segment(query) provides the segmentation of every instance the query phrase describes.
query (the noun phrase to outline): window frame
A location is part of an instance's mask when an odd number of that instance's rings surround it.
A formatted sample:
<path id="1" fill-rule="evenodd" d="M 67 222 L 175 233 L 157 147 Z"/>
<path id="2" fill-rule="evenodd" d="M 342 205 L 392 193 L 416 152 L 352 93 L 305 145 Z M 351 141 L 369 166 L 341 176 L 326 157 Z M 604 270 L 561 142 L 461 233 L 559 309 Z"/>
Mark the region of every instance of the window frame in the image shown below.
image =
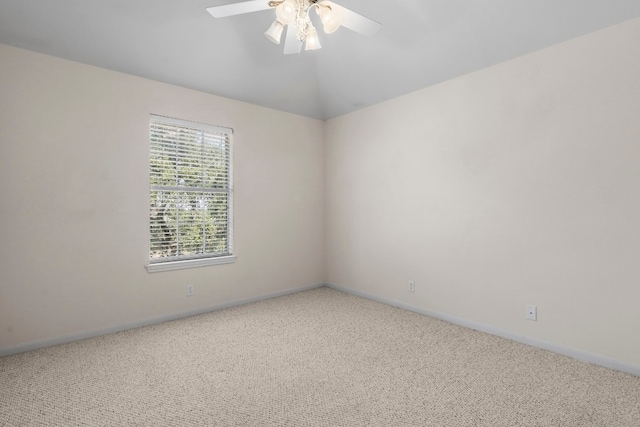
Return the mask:
<path id="1" fill-rule="evenodd" d="M 151 202 L 152 194 L 157 191 L 172 191 L 179 192 L 181 188 L 188 188 L 193 192 L 198 187 L 164 186 L 152 184 L 152 154 L 153 147 L 152 136 L 153 124 L 179 127 L 211 134 L 223 135 L 227 140 L 226 158 L 228 159 L 228 174 L 224 191 L 214 187 L 206 188 L 206 191 L 215 194 L 226 192 L 227 196 L 226 221 L 227 237 L 226 252 L 222 254 L 207 253 L 197 254 L 183 259 L 178 255 L 167 259 L 159 258 L 151 259 L 152 239 L 152 227 L 151 210 L 148 214 L 148 262 L 145 266 L 149 273 L 224 264 L 234 263 L 237 258 L 233 251 L 233 144 L 233 128 L 212 125 L 186 120 L 151 114 L 149 121 L 149 209 L 151 209 Z"/>

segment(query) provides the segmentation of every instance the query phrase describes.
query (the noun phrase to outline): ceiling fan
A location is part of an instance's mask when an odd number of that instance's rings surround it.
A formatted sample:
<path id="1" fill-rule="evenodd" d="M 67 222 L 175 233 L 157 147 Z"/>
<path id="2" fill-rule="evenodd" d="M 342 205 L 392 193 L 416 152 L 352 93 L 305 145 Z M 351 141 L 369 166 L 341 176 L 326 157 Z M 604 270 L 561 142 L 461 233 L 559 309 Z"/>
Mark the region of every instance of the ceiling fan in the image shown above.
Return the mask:
<path id="1" fill-rule="evenodd" d="M 310 13 L 314 8 L 322 24 L 324 32 L 328 34 L 335 32 L 341 26 L 367 36 L 372 36 L 381 28 L 381 24 L 343 7 L 329 0 L 250 0 L 237 3 L 211 7 L 206 9 L 214 18 L 219 18 L 265 10 L 274 7 L 276 14 L 276 19 L 265 33 L 265 37 L 276 44 L 280 44 L 284 30 L 286 30 L 284 54 L 296 54 L 301 52 L 304 43 L 305 50 L 313 50 L 321 48 L 317 32 L 311 20 Z"/>

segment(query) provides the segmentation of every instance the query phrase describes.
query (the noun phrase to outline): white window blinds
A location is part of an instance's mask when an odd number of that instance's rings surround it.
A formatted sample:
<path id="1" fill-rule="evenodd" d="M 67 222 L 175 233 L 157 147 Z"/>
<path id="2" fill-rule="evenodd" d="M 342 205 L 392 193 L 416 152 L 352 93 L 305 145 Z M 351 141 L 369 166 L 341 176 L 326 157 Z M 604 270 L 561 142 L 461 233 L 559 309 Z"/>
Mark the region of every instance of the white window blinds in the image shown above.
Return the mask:
<path id="1" fill-rule="evenodd" d="M 175 261 L 226 256 L 232 254 L 232 129 L 224 128 L 153 115 L 151 115 L 150 125 L 150 264 Z"/>

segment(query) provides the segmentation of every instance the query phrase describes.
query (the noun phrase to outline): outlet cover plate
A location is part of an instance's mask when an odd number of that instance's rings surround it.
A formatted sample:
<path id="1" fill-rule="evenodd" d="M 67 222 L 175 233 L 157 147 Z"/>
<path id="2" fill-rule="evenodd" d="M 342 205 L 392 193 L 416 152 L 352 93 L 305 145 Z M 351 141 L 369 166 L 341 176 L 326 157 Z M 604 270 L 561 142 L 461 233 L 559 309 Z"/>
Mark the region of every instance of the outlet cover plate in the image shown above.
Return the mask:
<path id="1" fill-rule="evenodd" d="M 537 307 L 534 305 L 527 305 L 526 308 L 526 319 L 528 320 L 537 321 Z"/>

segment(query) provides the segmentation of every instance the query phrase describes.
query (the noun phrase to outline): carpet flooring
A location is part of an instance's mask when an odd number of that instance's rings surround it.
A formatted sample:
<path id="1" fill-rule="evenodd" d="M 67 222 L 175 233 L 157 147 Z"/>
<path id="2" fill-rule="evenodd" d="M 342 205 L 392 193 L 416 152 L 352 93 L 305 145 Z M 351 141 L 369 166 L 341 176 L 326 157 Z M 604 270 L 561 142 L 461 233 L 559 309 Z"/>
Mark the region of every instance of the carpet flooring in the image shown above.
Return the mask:
<path id="1" fill-rule="evenodd" d="M 607 369 L 327 288 L 320 288 L 252 304 L 20 354 L 0 358 L 0 426 L 481 426 L 565 426 L 640 427 L 640 377 Z"/>

